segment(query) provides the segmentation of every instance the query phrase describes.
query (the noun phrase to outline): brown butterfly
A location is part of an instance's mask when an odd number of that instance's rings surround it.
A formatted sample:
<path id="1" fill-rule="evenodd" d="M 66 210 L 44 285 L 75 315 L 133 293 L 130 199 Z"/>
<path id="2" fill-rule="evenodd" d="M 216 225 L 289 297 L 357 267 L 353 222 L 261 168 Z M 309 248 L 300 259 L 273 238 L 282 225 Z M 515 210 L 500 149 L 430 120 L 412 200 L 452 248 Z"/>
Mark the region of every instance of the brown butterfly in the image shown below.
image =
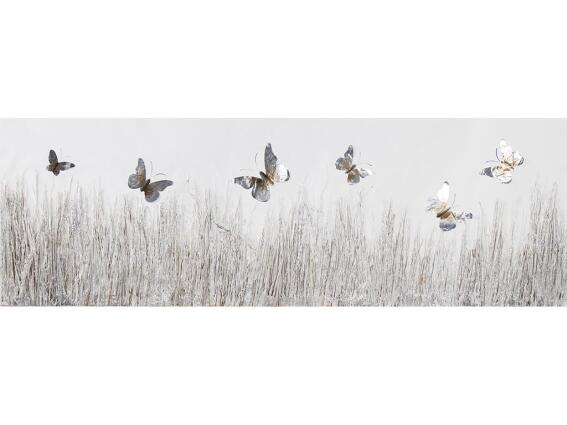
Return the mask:
<path id="1" fill-rule="evenodd" d="M 467 219 L 472 219 L 472 214 L 458 211 L 453 211 L 449 203 L 450 188 L 449 183 L 445 181 L 442 187 L 434 198 L 429 199 L 429 204 L 426 211 L 433 211 L 436 215 L 436 217 L 440 219 L 439 226 L 443 231 L 449 231 L 455 229 L 458 222 L 463 222 Z"/>
<path id="2" fill-rule="evenodd" d="M 353 153 L 353 146 L 349 144 L 349 146 L 343 157 L 337 159 L 335 163 L 336 169 L 340 171 L 344 171 L 347 176 L 347 182 L 352 185 L 360 182 L 361 178 L 364 178 L 368 176 L 372 175 L 372 171 L 361 167 L 353 163 L 354 154 Z"/>
<path id="3" fill-rule="evenodd" d="M 50 150 L 48 159 L 50 164 L 45 168 L 50 172 L 52 172 L 56 177 L 62 171 L 75 167 L 75 164 L 68 162 L 59 162 L 56 154 L 54 150 Z"/>
<path id="4" fill-rule="evenodd" d="M 144 192 L 146 201 L 153 202 L 159 198 L 160 194 L 159 192 L 174 184 L 171 180 L 162 180 L 151 183 L 149 179 L 146 178 L 146 168 L 143 159 L 139 158 L 135 174 L 129 175 L 128 184 L 129 188 L 134 189 L 140 189 L 140 191 Z"/>
<path id="5" fill-rule="evenodd" d="M 246 189 L 252 189 L 252 196 L 257 200 L 261 202 L 267 202 L 270 198 L 270 190 L 269 188 L 277 183 L 288 181 L 290 177 L 290 172 L 284 165 L 280 163 L 278 159 L 274 154 L 270 143 L 267 143 L 265 150 L 265 172 L 260 171 L 260 177 L 246 176 L 237 177 L 234 179 L 234 183 L 239 185 Z"/>

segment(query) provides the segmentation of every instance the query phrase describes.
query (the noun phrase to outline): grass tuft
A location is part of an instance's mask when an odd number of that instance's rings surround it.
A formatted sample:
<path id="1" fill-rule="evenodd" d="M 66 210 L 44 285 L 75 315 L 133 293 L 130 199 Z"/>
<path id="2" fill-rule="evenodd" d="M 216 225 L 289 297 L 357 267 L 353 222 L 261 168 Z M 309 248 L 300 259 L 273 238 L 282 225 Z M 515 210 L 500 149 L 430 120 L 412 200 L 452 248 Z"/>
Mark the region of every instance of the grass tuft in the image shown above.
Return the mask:
<path id="1" fill-rule="evenodd" d="M 284 217 L 267 218 L 258 240 L 250 240 L 241 210 L 221 207 L 212 194 L 199 195 L 198 202 L 184 203 L 171 197 L 153 208 L 126 200 L 107 206 L 101 196 L 87 197 L 77 188 L 64 195 L 29 198 L 23 188 L 4 188 L 0 193 L 0 203 L 3 213 L 0 218 L 0 302 L 5 305 L 76 305 L 133 305 L 262 306 L 285 305 L 334 306 L 498 306 L 527 306 L 564 305 L 567 286 L 567 232 L 554 188 L 549 194 L 535 189 L 531 200 L 529 223 L 521 232 L 501 220 L 503 206 L 497 203 L 491 222 L 480 222 L 476 236 L 434 233 L 427 236 L 412 230 L 405 215 L 398 215 L 391 207 L 385 210 L 378 224 L 365 223 L 362 204 L 337 203 L 331 210 L 313 210 L 305 201 L 298 201 Z"/>

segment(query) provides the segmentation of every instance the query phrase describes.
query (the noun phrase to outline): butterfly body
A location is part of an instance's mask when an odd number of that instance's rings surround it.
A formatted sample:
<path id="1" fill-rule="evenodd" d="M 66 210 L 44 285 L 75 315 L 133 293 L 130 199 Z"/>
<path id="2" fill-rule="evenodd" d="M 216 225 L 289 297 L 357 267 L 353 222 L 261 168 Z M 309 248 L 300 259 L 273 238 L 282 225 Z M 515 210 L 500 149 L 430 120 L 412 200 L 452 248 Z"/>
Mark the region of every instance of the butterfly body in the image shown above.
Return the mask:
<path id="1" fill-rule="evenodd" d="M 347 182 L 352 185 L 353 184 L 359 183 L 361 179 L 366 177 L 372 175 L 372 171 L 358 166 L 353 162 L 354 152 L 353 146 L 349 144 L 349 146 L 343 157 L 337 159 L 335 163 L 336 170 L 343 171 L 347 176 Z"/>
<path id="2" fill-rule="evenodd" d="M 50 150 L 48 160 L 50 164 L 46 167 L 47 171 L 52 172 L 57 177 L 61 171 L 64 171 L 69 169 L 75 167 L 75 163 L 65 162 L 59 162 L 56 154 L 54 150 Z"/>
<path id="3" fill-rule="evenodd" d="M 234 183 L 239 185 L 245 189 L 252 189 L 252 196 L 257 200 L 261 202 L 267 202 L 270 198 L 270 187 L 275 186 L 276 184 L 288 181 L 290 177 L 290 172 L 278 159 L 274 154 L 270 143 L 266 144 L 264 160 L 265 164 L 265 171 L 259 171 L 260 177 L 250 176 L 242 176 L 234 178 Z"/>
<path id="4" fill-rule="evenodd" d="M 266 174 L 262 171 L 259 172 L 259 173 L 261 177 L 268 185 L 272 186 L 275 184 L 271 177 L 270 176 Z"/>
<path id="5" fill-rule="evenodd" d="M 147 202 L 155 202 L 160 196 L 160 192 L 173 184 L 172 180 L 164 180 L 153 182 L 150 179 L 146 178 L 145 162 L 140 158 L 138 161 L 138 165 L 135 174 L 130 174 L 128 181 L 128 186 L 132 189 L 138 189 L 144 193 Z"/>
<path id="6" fill-rule="evenodd" d="M 349 169 L 345 171 L 345 175 L 346 173 L 347 175 L 351 173 L 352 171 L 356 169 L 356 164 L 353 164 Z"/>
<path id="7" fill-rule="evenodd" d="M 515 167 L 514 164 L 511 164 L 505 161 L 502 161 L 500 165 L 502 169 L 506 171 L 510 171 L 514 170 Z"/>
<path id="8" fill-rule="evenodd" d="M 438 212 L 437 211 L 436 217 L 442 219 L 446 219 L 450 217 L 452 213 L 451 214 L 450 208 L 446 208 L 442 210 Z"/>
<path id="9" fill-rule="evenodd" d="M 150 179 L 147 179 L 144 184 L 140 189 L 140 191 L 145 192 L 148 188 L 151 181 Z"/>

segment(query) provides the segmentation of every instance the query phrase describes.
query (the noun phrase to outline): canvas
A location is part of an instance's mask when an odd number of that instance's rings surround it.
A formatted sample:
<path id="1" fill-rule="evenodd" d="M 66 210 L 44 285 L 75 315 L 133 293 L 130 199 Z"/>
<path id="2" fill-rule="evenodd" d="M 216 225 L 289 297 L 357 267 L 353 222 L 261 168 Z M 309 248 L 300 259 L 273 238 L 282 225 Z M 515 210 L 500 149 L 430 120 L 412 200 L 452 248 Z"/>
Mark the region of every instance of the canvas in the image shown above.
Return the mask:
<path id="1" fill-rule="evenodd" d="M 567 232 L 561 200 L 565 198 L 566 179 L 562 166 L 567 120 L 557 119 L 6 119 L 0 121 L 0 160 L 5 180 L 1 189 L 0 301 L 3 305 L 88 306 L 514 306 L 564 305 L 567 286 Z"/>

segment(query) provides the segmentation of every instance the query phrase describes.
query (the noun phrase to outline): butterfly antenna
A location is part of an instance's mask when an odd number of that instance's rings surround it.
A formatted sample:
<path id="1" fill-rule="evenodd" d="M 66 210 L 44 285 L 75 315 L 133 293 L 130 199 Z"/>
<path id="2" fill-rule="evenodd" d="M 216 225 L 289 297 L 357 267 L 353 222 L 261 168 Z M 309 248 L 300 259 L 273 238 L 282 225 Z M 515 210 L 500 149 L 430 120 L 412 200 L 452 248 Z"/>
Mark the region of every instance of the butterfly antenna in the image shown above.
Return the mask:
<path id="1" fill-rule="evenodd" d="M 65 153 L 61 147 L 59 148 L 58 148 L 60 153 L 59 157 L 59 161 L 66 161 L 71 162 L 65 154 Z"/>
<path id="2" fill-rule="evenodd" d="M 497 158 L 499 162 L 502 162 L 499 156 L 498 152 L 498 148 L 495 149 L 496 158 Z"/>
<path id="3" fill-rule="evenodd" d="M 456 201 L 456 194 L 453 194 L 453 201 L 450 208 L 453 209 L 454 206 Z"/>
<path id="4" fill-rule="evenodd" d="M 255 164 L 257 168 L 261 168 L 258 166 L 257 159 L 257 158 L 260 152 L 256 152 L 255 157 Z"/>

